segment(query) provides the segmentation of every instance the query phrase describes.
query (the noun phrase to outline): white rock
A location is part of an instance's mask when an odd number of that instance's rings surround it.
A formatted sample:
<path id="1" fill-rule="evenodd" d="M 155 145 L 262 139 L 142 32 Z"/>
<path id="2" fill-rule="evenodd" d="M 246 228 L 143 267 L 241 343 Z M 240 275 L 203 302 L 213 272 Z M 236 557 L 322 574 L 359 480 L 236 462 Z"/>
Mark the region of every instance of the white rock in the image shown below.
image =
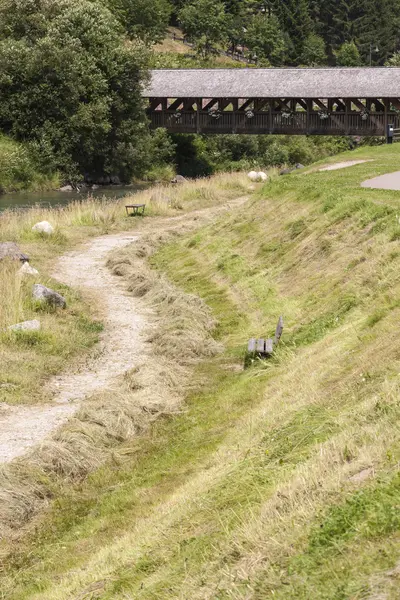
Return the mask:
<path id="1" fill-rule="evenodd" d="M 32 231 L 42 233 L 46 233 L 44 234 L 50 235 L 54 233 L 54 229 L 52 225 L 47 221 L 37 222 L 32 228 Z"/>
<path id="2" fill-rule="evenodd" d="M 260 181 L 266 181 L 267 179 L 268 178 L 266 173 L 261 171 L 257 173 L 257 180 Z"/>
<path id="3" fill-rule="evenodd" d="M 37 275 L 39 274 L 38 270 L 31 266 L 30 265 L 28 262 L 25 262 L 19 270 L 19 273 L 29 275 Z"/>
<path id="4" fill-rule="evenodd" d="M 62 187 L 57 191 L 65 192 L 69 192 L 74 191 L 72 186 L 70 185 L 66 185 Z"/>
<path id="5" fill-rule="evenodd" d="M 40 321 L 35 319 L 36 320 L 32 320 L 19 323 L 12 326 L 8 327 L 9 330 L 14 331 L 38 331 L 42 328 L 41 327 Z"/>
<path id="6" fill-rule="evenodd" d="M 257 179 L 258 173 L 254 171 L 250 171 L 247 175 L 251 181 L 257 181 Z"/>

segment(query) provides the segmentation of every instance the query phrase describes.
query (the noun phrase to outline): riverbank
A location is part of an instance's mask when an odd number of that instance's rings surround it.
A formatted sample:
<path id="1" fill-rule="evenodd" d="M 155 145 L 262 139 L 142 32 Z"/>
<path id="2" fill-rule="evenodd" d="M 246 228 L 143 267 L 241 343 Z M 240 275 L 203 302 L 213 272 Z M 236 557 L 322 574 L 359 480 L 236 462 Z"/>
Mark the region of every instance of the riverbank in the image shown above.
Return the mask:
<path id="1" fill-rule="evenodd" d="M 271 180 L 247 202 L 217 215 L 211 208 L 207 222 L 192 214 L 193 229 L 164 232 L 165 219 L 155 219 L 153 232 L 114 255 L 109 264 L 130 292 L 164 313 L 162 334 L 149 336 L 165 375 L 159 393 L 181 384 L 182 369 L 194 369 L 178 395 L 186 400 L 184 406 L 158 404 L 141 408 L 137 414 L 158 416 L 150 429 L 139 430 L 119 443 L 108 435 L 109 460 L 88 478 L 76 473 L 68 480 L 54 474 L 55 464 L 48 464 L 34 498 L 45 498 L 51 481 L 54 500 L 39 524 L 3 546 L 2 588 L 11 600 L 61 600 L 94 595 L 103 600 L 189 597 L 198 600 L 217 596 L 243 599 L 372 598 L 379 594 L 390 600 L 397 598 L 400 526 L 397 509 L 399 489 L 399 377 L 397 327 L 399 312 L 398 192 L 360 188 L 361 181 L 397 169 L 399 146 L 364 150 L 354 156 L 367 162 L 341 170 L 321 172 L 302 171 Z M 243 369 L 243 353 L 249 337 L 272 334 L 278 314 L 284 315 L 285 327 L 280 345 L 271 361 L 255 361 L 251 368 Z M 83 423 L 75 423 L 59 440 L 73 445 L 79 440 L 84 451 L 97 434 L 103 414 L 89 410 Z M 154 374 L 133 372 L 122 384 L 140 399 L 148 399 L 148 384 Z M 22 496 L 38 481 L 23 472 Z M 114 389 L 103 398 L 104 409 L 121 398 Z M 205 348 L 209 353 L 196 362 L 195 352 Z M 190 215 L 184 213 L 174 221 L 183 225 Z M 168 368 L 162 359 L 173 361 Z"/>
<path id="2" fill-rule="evenodd" d="M 84 301 L 77 290 L 68 287 L 55 279 L 57 258 L 61 255 L 76 248 L 92 237 L 124 231 L 140 231 L 152 217 L 163 215 L 174 218 L 201 207 L 212 207 L 246 192 L 250 185 L 243 175 L 219 175 L 211 179 L 197 180 L 174 186 L 158 186 L 140 192 L 129 198 L 117 200 L 91 199 L 85 202 L 74 202 L 54 209 L 37 207 L 19 213 L 4 211 L 1 216 L 0 241 L 14 241 L 29 256 L 31 264 L 40 274 L 20 281 L 12 272 L 3 271 L 2 300 L 0 307 L 0 322 L 2 327 L 7 327 L 21 321 L 39 318 L 44 322 L 44 332 L 2 336 L 0 344 L 0 381 L 3 385 L 0 389 L 0 400 L 9 404 L 32 404 L 49 401 L 48 392 L 44 392 L 43 385 L 47 378 L 76 361 L 84 358 L 98 338 L 101 327 L 101 316 L 89 301 Z M 67 310 L 57 313 L 53 311 L 43 311 L 33 303 L 30 297 L 30 288 L 34 282 L 45 284 L 67 297 Z M 127 217 L 124 203 L 137 202 L 146 204 L 146 218 Z M 43 220 L 51 222 L 55 232 L 50 236 L 34 233 L 31 226 Z M 7 276 L 8 286 L 4 283 Z"/>

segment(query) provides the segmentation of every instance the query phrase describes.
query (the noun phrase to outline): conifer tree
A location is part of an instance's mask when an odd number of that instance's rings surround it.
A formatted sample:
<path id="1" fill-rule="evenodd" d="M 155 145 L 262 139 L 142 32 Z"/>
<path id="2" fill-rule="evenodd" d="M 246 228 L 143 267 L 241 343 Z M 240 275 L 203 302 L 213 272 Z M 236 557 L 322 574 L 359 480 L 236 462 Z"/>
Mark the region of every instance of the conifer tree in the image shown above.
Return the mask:
<path id="1" fill-rule="evenodd" d="M 289 51 L 289 59 L 292 64 L 297 64 L 301 61 L 301 57 L 305 41 L 313 31 L 313 26 L 309 10 L 308 0 L 282 0 L 275 8 L 284 30 L 290 37 L 292 47 Z"/>

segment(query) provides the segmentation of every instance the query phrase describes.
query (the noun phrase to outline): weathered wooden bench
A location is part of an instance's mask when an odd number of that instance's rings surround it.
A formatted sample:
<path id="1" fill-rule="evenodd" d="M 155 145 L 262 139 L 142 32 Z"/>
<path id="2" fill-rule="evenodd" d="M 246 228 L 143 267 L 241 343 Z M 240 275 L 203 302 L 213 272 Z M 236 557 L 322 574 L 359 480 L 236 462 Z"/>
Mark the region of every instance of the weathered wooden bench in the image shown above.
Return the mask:
<path id="1" fill-rule="evenodd" d="M 127 205 L 125 206 L 127 215 L 130 216 L 140 215 L 139 214 L 143 215 L 145 210 L 145 204 L 130 204 L 132 205 Z"/>
<path id="2" fill-rule="evenodd" d="M 274 338 L 265 339 L 261 339 L 251 338 L 248 343 L 247 354 L 248 357 L 256 357 L 254 356 L 264 357 L 272 355 L 275 346 L 278 344 L 282 334 L 284 325 L 282 316 L 279 316 L 278 323 L 275 332 Z"/>

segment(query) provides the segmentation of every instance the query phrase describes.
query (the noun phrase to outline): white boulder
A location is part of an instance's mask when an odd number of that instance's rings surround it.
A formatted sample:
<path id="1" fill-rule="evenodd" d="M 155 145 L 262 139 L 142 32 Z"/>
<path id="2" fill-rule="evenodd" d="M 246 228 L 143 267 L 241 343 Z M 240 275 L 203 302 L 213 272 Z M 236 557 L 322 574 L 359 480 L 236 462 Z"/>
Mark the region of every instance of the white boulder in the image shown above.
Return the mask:
<path id="1" fill-rule="evenodd" d="M 266 173 L 262 172 L 250 171 L 247 175 L 250 180 L 254 182 L 266 181 L 268 177 L 267 177 Z"/>
<path id="2" fill-rule="evenodd" d="M 52 225 L 47 221 L 37 222 L 32 228 L 32 231 L 49 235 L 51 235 L 54 233 L 54 229 Z"/>
<path id="3" fill-rule="evenodd" d="M 19 273 L 23 275 L 37 275 L 39 274 L 38 270 L 33 267 L 27 262 L 25 262 L 21 267 L 19 270 Z"/>
<path id="4" fill-rule="evenodd" d="M 19 323 L 8 327 L 9 330 L 14 331 L 38 331 L 42 328 L 41 327 L 40 321 L 35 319 L 36 320 L 31 320 Z"/>
<path id="5" fill-rule="evenodd" d="M 70 185 L 66 185 L 62 187 L 57 191 L 66 192 L 70 192 L 74 191 L 74 188 Z"/>

